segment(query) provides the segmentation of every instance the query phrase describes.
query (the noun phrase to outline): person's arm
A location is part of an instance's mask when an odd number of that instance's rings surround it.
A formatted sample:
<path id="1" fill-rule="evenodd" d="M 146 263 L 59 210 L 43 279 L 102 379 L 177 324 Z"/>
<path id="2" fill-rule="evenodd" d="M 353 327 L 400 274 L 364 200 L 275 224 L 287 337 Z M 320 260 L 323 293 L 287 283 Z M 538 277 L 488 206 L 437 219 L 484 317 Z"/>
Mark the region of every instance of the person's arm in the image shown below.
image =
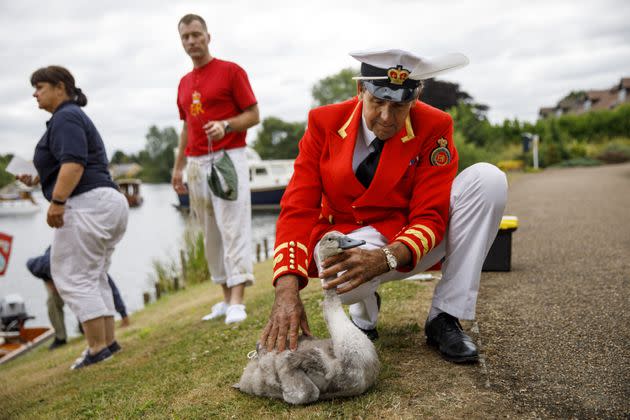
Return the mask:
<path id="1" fill-rule="evenodd" d="M 296 349 L 300 328 L 306 335 L 310 335 L 306 314 L 299 295 L 299 290 L 308 284 L 308 245 L 311 232 L 320 215 L 322 194 L 321 176 L 319 174 L 319 162 L 325 138 L 311 110 L 307 129 L 299 144 L 299 152 L 294 165 L 294 174 L 283 195 L 282 208 L 276 226 L 276 240 L 274 253 L 273 282 L 275 289 L 275 299 L 269 320 L 261 336 L 260 343 L 271 351 L 274 347 L 281 351 L 286 348 L 287 337 L 291 351 Z"/>
<path id="2" fill-rule="evenodd" d="M 61 165 L 52 195 L 52 199 L 47 214 L 47 221 L 48 225 L 54 228 L 58 228 L 64 225 L 63 217 L 65 210 L 65 204 L 60 204 L 65 202 L 77 186 L 84 172 L 84 168 L 81 164 L 73 162 L 66 162 Z"/>
<path id="3" fill-rule="evenodd" d="M 14 176 L 16 179 L 28 186 L 32 186 L 37 185 L 40 181 L 38 174 L 33 177 L 33 176 L 29 174 L 22 174 Z"/>
<path id="4" fill-rule="evenodd" d="M 185 194 L 187 190 L 183 182 L 183 169 L 185 165 L 186 161 L 185 156 L 185 151 L 187 144 L 188 139 L 187 134 L 187 124 L 188 123 L 184 122 L 180 136 L 178 147 L 177 155 L 175 160 L 173 169 L 172 174 L 172 178 L 171 182 L 175 191 L 179 194 Z"/>
<path id="5" fill-rule="evenodd" d="M 297 345 L 300 327 L 304 334 L 311 336 L 311 334 L 303 304 L 299 294 L 299 280 L 297 276 L 289 274 L 278 278 L 278 282 L 275 287 L 275 297 L 272 311 L 267 324 L 260 337 L 259 343 L 266 347 L 268 351 L 272 351 L 275 347 L 280 352 L 285 350 L 288 338 L 289 349 L 293 351 L 297 349 Z"/>
<path id="6" fill-rule="evenodd" d="M 228 119 L 219 121 L 210 121 L 203 126 L 206 133 L 211 140 L 220 140 L 226 135 L 225 128 L 227 123 L 230 127 L 232 131 L 244 131 L 254 126 L 260 122 L 258 105 L 254 104 L 243 111 L 242 113 Z"/>
<path id="7" fill-rule="evenodd" d="M 389 266 L 387 262 L 385 252 L 381 249 L 375 249 L 369 250 L 358 248 L 353 248 L 328 258 L 323 263 L 323 269 L 319 276 L 322 278 L 334 277 L 341 272 L 345 272 L 333 280 L 326 282 L 323 286 L 324 289 L 329 289 L 344 284 L 336 290 L 338 294 L 345 293 L 376 277 L 389 271 Z M 409 265 L 412 260 L 412 254 L 408 247 L 401 242 L 395 241 L 386 246 L 398 261 L 398 266 L 403 267 Z"/>

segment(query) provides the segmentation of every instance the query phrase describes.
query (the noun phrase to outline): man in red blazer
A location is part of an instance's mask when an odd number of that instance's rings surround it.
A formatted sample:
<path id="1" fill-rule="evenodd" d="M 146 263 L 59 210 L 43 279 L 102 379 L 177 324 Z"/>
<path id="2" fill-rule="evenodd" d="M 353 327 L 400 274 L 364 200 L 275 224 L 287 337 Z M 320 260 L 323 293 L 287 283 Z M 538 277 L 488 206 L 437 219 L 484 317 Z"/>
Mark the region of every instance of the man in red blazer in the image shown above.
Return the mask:
<path id="1" fill-rule="evenodd" d="M 380 303 L 377 287 L 385 281 L 397 280 L 428 269 L 444 258 L 442 279 L 437 285 L 425 327 L 428 343 L 436 347 L 446 359 L 456 362 L 469 362 L 478 360 L 478 349 L 460 326 L 459 319 L 473 319 L 481 269 L 486 255 L 496 235 L 507 197 L 507 186 L 504 174 L 494 166 L 484 163 L 471 166 L 457 176 L 458 155 L 453 140 L 453 122 L 448 114 L 418 101 L 423 80 L 467 64 L 469 59 L 458 53 L 431 60 L 400 50 L 351 52 L 362 64 L 357 97 L 342 103 L 317 108 L 310 112 L 307 129 L 300 143 L 293 177 L 283 197 L 277 228 L 273 279 L 275 287 L 275 300 L 270 319 L 261 336 L 268 349 L 284 350 L 288 339 L 289 349 L 296 349 L 299 330 L 311 335 L 299 292 L 309 277 L 338 277 L 323 287 L 335 287 L 356 325 L 373 340 L 379 338 L 376 327 Z M 367 242 L 361 247 L 348 250 L 318 265 L 318 243 L 324 234 L 333 230 Z"/>

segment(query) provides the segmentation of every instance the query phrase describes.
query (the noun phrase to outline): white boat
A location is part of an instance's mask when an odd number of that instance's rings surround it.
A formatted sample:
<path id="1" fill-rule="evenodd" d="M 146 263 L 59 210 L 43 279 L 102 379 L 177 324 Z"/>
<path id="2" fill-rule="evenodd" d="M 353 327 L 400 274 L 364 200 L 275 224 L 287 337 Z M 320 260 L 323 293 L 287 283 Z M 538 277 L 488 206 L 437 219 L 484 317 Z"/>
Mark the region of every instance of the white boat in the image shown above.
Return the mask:
<path id="1" fill-rule="evenodd" d="M 288 183 L 293 175 L 293 166 L 294 160 L 290 159 L 268 160 L 262 160 L 258 154 L 251 148 L 247 148 L 247 155 L 249 166 L 251 197 L 252 208 L 257 209 L 270 209 L 279 208 L 280 201 Z"/>
<path id="2" fill-rule="evenodd" d="M 39 205 L 32 196 L 31 191 L 25 190 L 6 193 L 0 193 L 0 216 L 14 216 L 34 214 L 40 210 Z"/>

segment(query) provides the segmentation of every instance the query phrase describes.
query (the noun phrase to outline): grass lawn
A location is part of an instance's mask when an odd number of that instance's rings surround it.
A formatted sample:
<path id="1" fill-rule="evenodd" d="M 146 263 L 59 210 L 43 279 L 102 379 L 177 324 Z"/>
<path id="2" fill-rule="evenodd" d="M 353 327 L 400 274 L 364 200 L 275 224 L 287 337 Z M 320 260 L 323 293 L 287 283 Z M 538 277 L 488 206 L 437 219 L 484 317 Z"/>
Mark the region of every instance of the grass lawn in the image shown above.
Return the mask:
<path id="1" fill-rule="evenodd" d="M 268 316 L 273 300 L 273 290 L 270 284 L 271 261 L 256 265 L 257 284 L 247 290 L 248 320 L 236 326 L 227 326 L 221 321 L 204 322 L 199 320 L 221 296 L 220 288 L 206 282 L 165 297 L 132 316 L 132 326 L 119 331 L 118 338 L 124 350 L 109 361 L 75 372 L 67 369 L 86 346 L 81 338 L 51 353 L 44 346 L 0 367 L 0 418 L 295 418 L 428 418 L 494 417 L 514 414 L 502 396 L 484 386 L 483 368 L 478 365 L 455 365 L 443 360 L 425 344 L 423 326 L 435 282 L 402 281 L 389 283 L 380 288 L 383 302 L 377 347 L 383 366 L 376 386 L 361 397 L 322 402 L 303 407 L 293 407 L 281 401 L 248 396 L 230 388 L 237 382 Z M 317 280 L 312 282 L 302 293 L 312 330 L 317 337 L 327 335 L 321 312 L 321 289 Z"/>

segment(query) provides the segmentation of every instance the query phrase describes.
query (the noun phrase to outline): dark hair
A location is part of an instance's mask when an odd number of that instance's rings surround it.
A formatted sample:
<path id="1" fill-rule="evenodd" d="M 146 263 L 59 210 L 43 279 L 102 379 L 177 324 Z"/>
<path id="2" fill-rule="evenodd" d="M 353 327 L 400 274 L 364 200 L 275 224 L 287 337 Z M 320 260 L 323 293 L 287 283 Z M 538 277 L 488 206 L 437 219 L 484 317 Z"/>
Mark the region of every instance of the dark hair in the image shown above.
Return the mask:
<path id="1" fill-rule="evenodd" d="M 80 88 L 76 87 L 74 77 L 65 67 L 52 65 L 41 68 L 35 71 L 31 76 L 30 82 L 33 87 L 38 83 L 49 83 L 55 86 L 63 82 L 67 94 L 73 102 L 82 107 L 87 104 L 87 98 Z"/>
<path id="2" fill-rule="evenodd" d="M 194 14 L 187 14 L 181 18 L 178 24 L 178 29 L 181 24 L 189 25 L 192 22 L 196 20 L 200 22 L 203 28 L 207 33 L 208 31 L 207 26 L 205 21 L 201 16 Z"/>

